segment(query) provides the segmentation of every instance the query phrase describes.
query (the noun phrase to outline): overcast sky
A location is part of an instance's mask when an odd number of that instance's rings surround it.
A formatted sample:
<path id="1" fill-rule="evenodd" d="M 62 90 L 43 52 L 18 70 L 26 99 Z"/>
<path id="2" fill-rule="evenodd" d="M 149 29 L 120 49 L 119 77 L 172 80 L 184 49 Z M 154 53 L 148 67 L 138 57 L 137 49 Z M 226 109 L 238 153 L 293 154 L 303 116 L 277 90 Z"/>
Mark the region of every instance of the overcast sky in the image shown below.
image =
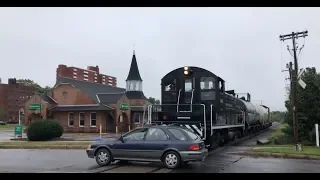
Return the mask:
<path id="1" fill-rule="evenodd" d="M 88 65 L 99 65 L 101 73 L 107 74 L 118 78 L 118 86 L 125 87 L 125 80 L 128 73 L 133 51 L 133 43 L 135 47 L 138 64 L 143 81 L 144 95 L 160 98 L 160 79 L 167 73 L 173 69 L 187 65 L 203 67 L 223 78 L 227 82 L 226 89 L 234 89 L 238 92 L 251 92 L 251 100 L 260 100 L 274 110 L 284 110 L 285 91 L 287 72 L 281 72 L 287 62 L 293 59 L 286 49 L 287 43 L 292 46 L 291 41 L 280 44 L 279 35 L 298 31 L 309 30 L 309 37 L 298 41 L 301 47 L 305 41 L 305 46 L 299 56 L 300 67 L 313 66 L 319 69 L 320 26 L 318 18 L 320 14 L 320 8 L 66 8 L 0 8 L 0 76 L 5 83 L 11 77 L 31 79 L 43 86 L 47 85 L 54 86 L 56 76 L 56 69 L 59 64 L 84 68 Z"/>

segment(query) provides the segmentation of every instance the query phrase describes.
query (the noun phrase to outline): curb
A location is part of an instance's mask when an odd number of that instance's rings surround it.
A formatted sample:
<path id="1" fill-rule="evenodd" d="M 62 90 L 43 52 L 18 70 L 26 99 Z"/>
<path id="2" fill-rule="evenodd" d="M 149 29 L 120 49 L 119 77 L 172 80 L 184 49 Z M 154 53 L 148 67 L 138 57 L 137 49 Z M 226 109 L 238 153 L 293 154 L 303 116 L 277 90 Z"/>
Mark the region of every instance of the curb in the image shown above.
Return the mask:
<path id="1" fill-rule="evenodd" d="M 26 146 L 10 145 L 0 145 L 0 149 L 82 149 L 82 150 L 87 148 L 89 146 L 87 145 L 42 145 Z"/>
<path id="2" fill-rule="evenodd" d="M 299 159 L 317 160 L 320 160 L 320 156 L 304 155 L 295 154 L 279 153 L 261 152 L 245 151 L 241 151 L 243 152 L 231 152 L 230 154 L 240 155 L 244 155 L 258 157 L 271 157 L 276 158 Z"/>

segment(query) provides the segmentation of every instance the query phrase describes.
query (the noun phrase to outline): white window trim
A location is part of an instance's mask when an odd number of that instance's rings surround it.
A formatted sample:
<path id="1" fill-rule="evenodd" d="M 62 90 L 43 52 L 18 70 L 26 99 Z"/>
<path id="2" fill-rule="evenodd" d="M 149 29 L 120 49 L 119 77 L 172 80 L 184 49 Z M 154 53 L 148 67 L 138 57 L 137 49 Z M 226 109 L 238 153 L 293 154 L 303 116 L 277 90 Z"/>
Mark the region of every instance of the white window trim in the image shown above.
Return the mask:
<path id="1" fill-rule="evenodd" d="M 85 112 L 80 112 L 79 113 L 79 127 L 84 127 L 85 125 L 80 125 L 80 121 L 81 123 L 80 118 L 80 114 L 83 113 L 85 115 Z M 85 124 L 85 119 L 84 120 L 84 124 Z M 85 118 L 85 116 L 83 117 Z"/>
<path id="2" fill-rule="evenodd" d="M 74 117 L 74 112 L 69 112 L 68 115 L 68 127 L 74 127 L 74 118 L 73 121 L 73 125 L 70 125 L 70 114 L 73 113 L 73 119 Z"/>
<path id="3" fill-rule="evenodd" d="M 95 113 L 96 115 L 96 119 L 95 120 L 97 124 L 97 113 L 95 112 L 91 112 L 90 115 L 90 127 L 96 127 L 96 125 L 93 126 L 91 123 L 92 123 L 91 114 Z"/>

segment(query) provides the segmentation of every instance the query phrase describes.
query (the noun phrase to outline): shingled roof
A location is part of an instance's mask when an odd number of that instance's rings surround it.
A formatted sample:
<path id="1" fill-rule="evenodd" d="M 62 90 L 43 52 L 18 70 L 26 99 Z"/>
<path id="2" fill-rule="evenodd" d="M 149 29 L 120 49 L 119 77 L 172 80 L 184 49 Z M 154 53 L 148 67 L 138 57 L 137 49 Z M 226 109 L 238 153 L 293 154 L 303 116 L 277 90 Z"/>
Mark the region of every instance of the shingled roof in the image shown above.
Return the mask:
<path id="1" fill-rule="evenodd" d="M 120 98 L 124 95 L 125 95 L 125 92 L 120 92 L 122 93 L 101 93 L 97 94 L 98 97 L 101 103 L 106 104 L 113 104 L 117 103 Z"/>
<path id="2" fill-rule="evenodd" d="M 57 104 L 55 100 L 52 98 L 46 93 L 45 93 L 41 95 L 41 98 L 46 102 L 47 102 L 52 105 L 56 105 Z"/>
<path id="3" fill-rule="evenodd" d="M 69 78 L 63 77 L 59 77 L 55 85 L 56 86 L 62 83 L 66 83 L 70 84 L 76 88 L 80 89 L 83 93 L 87 95 L 96 103 L 100 103 L 98 98 L 98 94 L 101 93 L 123 93 L 127 90 L 123 88 L 114 87 L 101 84 L 88 82 L 84 81 L 81 81 Z"/>
<path id="4" fill-rule="evenodd" d="M 125 93 L 129 100 L 130 99 L 147 99 L 142 91 L 129 91 L 125 92 Z"/>
<path id="5" fill-rule="evenodd" d="M 126 81 L 131 80 L 135 80 L 142 81 L 142 79 L 140 75 L 138 67 L 136 58 L 135 53 L 134 51 L 133 54 L 133 55 L 130 67 L 129 73 L 127 77 Z"/>

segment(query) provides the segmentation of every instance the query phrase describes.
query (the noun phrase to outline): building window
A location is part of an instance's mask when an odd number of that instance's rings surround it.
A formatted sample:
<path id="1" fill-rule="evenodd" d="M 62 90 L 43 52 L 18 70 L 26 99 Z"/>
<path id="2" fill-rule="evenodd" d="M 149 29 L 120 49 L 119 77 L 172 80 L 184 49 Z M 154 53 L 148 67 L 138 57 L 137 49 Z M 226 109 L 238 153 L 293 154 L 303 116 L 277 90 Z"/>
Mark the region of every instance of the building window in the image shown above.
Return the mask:
<path id="1" fill-rule="evenodd" d="M 79 127 L 84 127 L 85 123 L 85 113 L 79 113 Z"/>
<path id="2" fill-rule="evenodd" d="M 77 75 L 77 72 L 73 72 L 73 75 Z"/>
<path id="3" fill-rule="evenodd" d="M 78 70 L 74 68 L 73 71 L 77 71 Z"/>
<path id="4" fill-rule="evenodd" d="M 73 127 L 74 125 L 74 113 L 72 112 L 71 111 L 68 115 L 68 125 L 69 127 Z"/>
<path id="5" fill-rule="evenodd" d="M 94 112 L 92 113 L 90 113 L 90 127 L 96 127 L 96 113 Z"/>
<path id="6" fill-rule="evenodd" d="M 77 76 L 73 76 L 74 79 L 77 79 Z"/>
<path id="7" fill-rule="evenodd" d="M 88 74 L 88 71 L 85 71 L 82 73 L 87 74 Z"/>
<path id="8" fill-rule="evenodd" d="M 88 78 L 84 78 L 84 81 L 88 81 Z"/>
<path id="9" fill-rule="evenodd" d="M 134 116 L 134 123 L 136 124 L 140 124 L 140 113 L 135 113 Z"/>
<path id="10" fill-rule="evenodd" d="M 86 78 L 88 78 L 88 74 L 84 74 L 82 75 Z"/>

